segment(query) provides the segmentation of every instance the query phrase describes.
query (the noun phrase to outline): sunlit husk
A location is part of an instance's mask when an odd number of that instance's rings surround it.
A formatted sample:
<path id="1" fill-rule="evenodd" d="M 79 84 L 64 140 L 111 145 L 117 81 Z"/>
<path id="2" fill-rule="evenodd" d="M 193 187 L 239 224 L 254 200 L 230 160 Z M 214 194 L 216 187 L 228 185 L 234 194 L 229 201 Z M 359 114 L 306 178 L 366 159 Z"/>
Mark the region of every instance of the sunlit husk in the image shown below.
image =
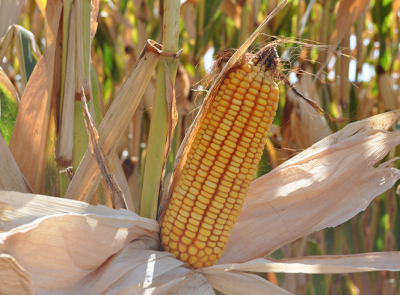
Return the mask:
<path id="1" fill-rule="evenodd" d="M 400 171 L 394 168 L 386 168 L 384 164 L 374 169 L 375 164 L 384 158 L 391 149 L 400 143 L 400 132 L 387 132 L 383 129 L 388 129 L 400 116 L 400 111 L 393 111 L 348 125 L 341 131 L 329 136 L 252 183 L 241 213 L 233 230 L 226 250 L 218 263 L 223 264 L 229 261 L 243 262 L 269 254 L 284 244 L 311 233 L 327 227 L 334 227 L 346 221 L 367 207 L 370 202 L 378 195 L 391 188 L 400 177 Z M 255 223 L 264 225 L 253 229 Z"/>

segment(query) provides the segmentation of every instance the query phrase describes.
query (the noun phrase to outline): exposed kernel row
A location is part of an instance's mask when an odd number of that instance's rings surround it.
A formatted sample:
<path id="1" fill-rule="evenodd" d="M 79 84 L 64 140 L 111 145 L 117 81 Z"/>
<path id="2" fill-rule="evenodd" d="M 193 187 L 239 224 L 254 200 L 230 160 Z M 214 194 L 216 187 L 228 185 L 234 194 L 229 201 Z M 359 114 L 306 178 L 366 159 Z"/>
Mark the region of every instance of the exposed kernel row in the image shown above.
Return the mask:
<path id="1" fill-rule="evenodd" d="M 204 119 L 192 144 L 178 183 L 174 190 L 163 221 L 161 234 L 163 247 L 188 265 L 195 268 L 210 266 L 217 262 L 225 250 L 232 229 L 239 215 L 250 184 L 253 178 L 263 151 L 267 134 L 278 105 L 278 88 L 269 78 L 264 66 L 259 65 L 249 62 L 233 72 L 225 79 L 218 92 L 211 109 Z"/>

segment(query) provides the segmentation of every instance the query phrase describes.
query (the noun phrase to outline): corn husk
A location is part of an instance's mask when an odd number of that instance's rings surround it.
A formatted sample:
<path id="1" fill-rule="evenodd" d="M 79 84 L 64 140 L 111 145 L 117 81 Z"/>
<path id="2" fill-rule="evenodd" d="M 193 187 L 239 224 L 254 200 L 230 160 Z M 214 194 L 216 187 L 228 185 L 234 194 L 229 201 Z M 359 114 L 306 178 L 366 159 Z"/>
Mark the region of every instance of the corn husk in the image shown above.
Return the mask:
<path id="1" fill-rule="evenodd" d="M 0 191 L 0 202 L 2 209 L 0 216 L 0 280 L 6 283 L 0 284 L 0 292 L 8 294 L 36 293 L 43 294 L 144 294 L 148 293 L 155 294 L 213 294 L 212 287 L 228 294 L 291 294 L 260 277 L 245 272 L 275 272 L 316 274 L 323 273 L 347 273 L 377 271 L 399 271 L 400 252 L 386 252 L 349 255 L 289 258 L 280 260 L 263 258 L 266 254 L 296 239 L 328 226 L 335 226 L 350 218 L 365 208 L 374 197 L 391 187 L 400 176 L 400 170 L 387 167 L 389 163 L 384 163 L 374 169 L 375 163 L 382 159 L 392 147 L 400 143 L 400 132 L 389 132 L 385 131 L 400 117 L 400 109 L 351 124 L 342 130 L 322 140 L 253 183 L 237 223 L 234 228 L 225 253 L 217 265 L 197 270 L 189 270 L 170 253 L 160 252 L 159 227 L 154 220 L 143 218 L 125 209 L 115 210 L 102 206 L 93 206 L 84 202 L 22 193 Z"/>
<path id="2" fill-rule="evenodd" d="M 0 133 L 0 190 L 14 191 L 23 192 L 32 192 L 32 189 L 27 181 L 19 169 L 17 164 L 14 159 L 6 143 Z"/>
<path id="3" fill-rule="evenodd" d="M 320 141 L 295 157 L 287 161 L 266 175 L 252 182 L 241 213 L 233 229 L 225 252 L 218 263 L 223 264 L 229 261 L 243 262 L 270 254 L 284 244 L 290 242 L 326 227 L 334 227 L 346 221 L 367 207 L 372 200 L 376 196 L 391 188 L 400 177 L 400 171 L 394 168 L 387 168 L 385 163 L 376 168 L 373 166 L 378 162 L 394 147 L 400 143 L 400 132 L 389 132 L 385 131 L 400 118 L 400 110 L 382 114 L 348 125 L 342 130 Z M 249 228 L 255 222 L 264 225 L 249 231 Z"/>
<path id="4" fill-rule="evenodd" d="M 10 141 L 9 147 L 21 171 L 26 177 L 35 192 L 41 193 L 42 188 L 45 163 L 45 157 L 49 126 L 50 122 L 51 98 L 53 78 L 54 45 L 47 49 L 35 68 L 22 96 L 16 121 L 13 134 Z M 41 102 L 39 104 L 36 98 L 40 98 Z"/>

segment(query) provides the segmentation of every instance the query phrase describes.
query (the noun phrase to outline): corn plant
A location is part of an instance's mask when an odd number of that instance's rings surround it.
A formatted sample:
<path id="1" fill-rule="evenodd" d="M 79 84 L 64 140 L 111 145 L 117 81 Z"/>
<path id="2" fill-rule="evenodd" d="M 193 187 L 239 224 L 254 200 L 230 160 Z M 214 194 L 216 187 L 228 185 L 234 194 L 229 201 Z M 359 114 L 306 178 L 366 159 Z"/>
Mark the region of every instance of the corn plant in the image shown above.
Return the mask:
<path id="1" fill-rule="evenodd" d="M 398 94 L 398 1 L 338 0 L 313 1 L 207 0 L 184 1 L 138 0 L 100 1 L 96 0 L 38 1 L 18 3 L 0 2 L 0 11 L 0 282 L 0 294 L 335 294 L 398 294 L 400 265 L 399 202 L 396 187 L 399 178 L 397 149 L 400 139 L 397 123 L 400 117 Z"/>

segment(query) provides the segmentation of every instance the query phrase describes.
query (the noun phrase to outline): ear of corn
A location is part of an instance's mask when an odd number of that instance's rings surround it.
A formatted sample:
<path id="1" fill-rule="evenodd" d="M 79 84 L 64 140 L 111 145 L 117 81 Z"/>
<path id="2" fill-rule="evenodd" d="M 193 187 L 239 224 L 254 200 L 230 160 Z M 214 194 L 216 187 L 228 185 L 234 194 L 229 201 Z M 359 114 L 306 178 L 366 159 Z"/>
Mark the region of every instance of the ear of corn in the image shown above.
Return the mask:
<path id="1" fill-rule="evenodd" d="M 194 268 L 205 267 L 215 264 L 224 252 L 232 229 L 240 212 L 250 184 L 253 179 L 265 145 L 266 136 L 277 110 L 278 104 L 278 87 L 273 81 L 269 71 L 268 64 L 265 60 L 258 62 L 257 57 L 232 71 L 222 84 L 211 108 L 203 121 L 196 137 L 190 148 L 187 159 L 171 198 L 162 224 L 161 237 L 163 247 L 189 266 Z"/>

